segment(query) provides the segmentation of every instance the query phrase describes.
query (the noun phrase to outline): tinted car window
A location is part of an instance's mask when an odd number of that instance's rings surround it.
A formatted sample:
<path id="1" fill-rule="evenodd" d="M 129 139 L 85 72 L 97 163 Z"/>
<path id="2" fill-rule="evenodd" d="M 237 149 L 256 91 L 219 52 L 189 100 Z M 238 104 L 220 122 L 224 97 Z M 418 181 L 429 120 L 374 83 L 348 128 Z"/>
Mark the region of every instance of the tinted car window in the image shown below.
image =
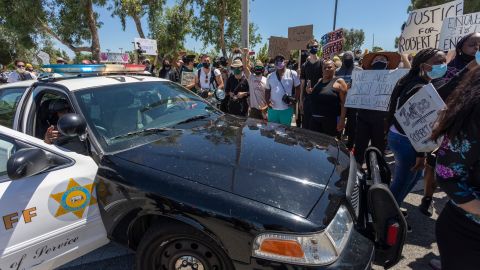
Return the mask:
<path id="1" fill-rule="evenodd" d="M 107 152 L 121 150 L 145 143 L 150 140 L 154 140 L 156 136 L 166 136 L 185 127 L 183 122 L 193 118 L 209 119 L 222 114 L 204 100 L 178 85 L 170 82 L 141 82 L 139 83 L 130 83 L 87 89 L 75 92 L 76 99 L 90 127 L 102 146 Z M 157 132 L 151 132 L 153 129 L 164 129 Z"/>
<path id="2" fill-rule="evenodd" d="M 26 88 L 9 88 L 0 90 L 0 124 L 9 128 L 13 128 L 13 122 L 16 108 L 21 97 L 24 92 L 25 92 Z"/>
<path id="3" fill-rule="evenodd" d="M 7 162 L 11 155 L 13 155 L 15 151 L 15 145 L 12 143 L 0 137 L 0 180 L 7 176 Z"/>

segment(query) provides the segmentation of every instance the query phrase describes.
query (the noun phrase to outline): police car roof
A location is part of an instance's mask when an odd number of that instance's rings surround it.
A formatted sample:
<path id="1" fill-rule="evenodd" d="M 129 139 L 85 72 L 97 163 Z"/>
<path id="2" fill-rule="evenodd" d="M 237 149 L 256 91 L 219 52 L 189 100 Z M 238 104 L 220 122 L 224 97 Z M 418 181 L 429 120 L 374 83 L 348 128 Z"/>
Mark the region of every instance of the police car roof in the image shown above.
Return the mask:
<path id="1" fill-rule="evenodd" d="M 106 75 L 104 76 L 98 76 L 78 78 L 71 78 L 63 80 L 53 81 L 56 84 L 62 85 L 71 91 L 74 91 L 89 88 L 94 88 L 113 85 L 128 83 L 153 82 L 156 81 L 160 82 L 163 81 L 168 81 L 168 80 L 160 78 L 150 76 L 134 75 Z"/>
<path id="2" fill-rule="evenodd" d="M 0 89 L 7 88 L 19 87 L 23 87 L 26 88 L 30 86 L 34 83 L 38 81 L 36 80 L 27 80 L 23 81 L 20 81 L 11 83 L 1 84 L 0 85 Z"/>

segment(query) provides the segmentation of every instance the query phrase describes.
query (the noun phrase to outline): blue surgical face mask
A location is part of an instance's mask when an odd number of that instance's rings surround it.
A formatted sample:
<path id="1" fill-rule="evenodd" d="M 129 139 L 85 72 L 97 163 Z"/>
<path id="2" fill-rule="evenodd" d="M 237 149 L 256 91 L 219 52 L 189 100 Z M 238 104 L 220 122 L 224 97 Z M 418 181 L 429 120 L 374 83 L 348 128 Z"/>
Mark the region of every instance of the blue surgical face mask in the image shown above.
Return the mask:
<path id="1" fill-rule="evenodd" d="M 446 74 L 447 70 L 447 66 L 446 64 L 443 64 L 439 65 L 432 65 L 432 70 L 428 72 L 427 71 L 427 76 L 433 80 L 434 79 L 440 78 L 444 76 Z"/>
<path id="2" fill-rule="evenodd" d="M 480 51 L 477 51 L 475 55 L 476 61 L 479 66 L 480 64 Z"/>

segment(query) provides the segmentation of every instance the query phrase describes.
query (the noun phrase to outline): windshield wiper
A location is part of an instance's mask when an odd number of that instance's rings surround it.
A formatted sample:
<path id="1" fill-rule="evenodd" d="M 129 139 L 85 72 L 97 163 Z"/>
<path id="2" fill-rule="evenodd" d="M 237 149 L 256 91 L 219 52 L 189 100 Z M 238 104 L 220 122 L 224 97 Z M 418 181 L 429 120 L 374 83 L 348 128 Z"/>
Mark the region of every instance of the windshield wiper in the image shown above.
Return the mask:
<path id="1" fill-rule="evenodd" d="M 207 115 L 197 115 L 189 118 L 185 120 L 179 122 L 174 125 L 176 126 L 182 124 L 193 122 L 198 120 L 205 119 L 210 117 L 210 114 L 205 114 Z"/>
<path id="2" fill-rule="evenodd" d="M 121 138 L 124 138 L 136 135 L 147 135 L 152 134 L 169 131 L 180 131 L 180 129 L 168 128 L 148 128 L 140 130 L 139 130 L 126 133 L 127 134 L 118 135 L 109 139 L 113 140 Z"/>

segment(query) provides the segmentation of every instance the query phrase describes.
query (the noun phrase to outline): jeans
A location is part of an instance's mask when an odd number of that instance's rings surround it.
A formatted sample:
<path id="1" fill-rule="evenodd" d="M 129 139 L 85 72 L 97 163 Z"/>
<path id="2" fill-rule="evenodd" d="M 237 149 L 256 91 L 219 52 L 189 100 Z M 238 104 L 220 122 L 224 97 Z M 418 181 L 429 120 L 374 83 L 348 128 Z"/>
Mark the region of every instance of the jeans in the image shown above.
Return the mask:
<path id="1" fill-rule="evenodd" d="M 393 153 L 395 158 L 395 168 L 393 180 L 391 184 L 390 189 L 398 204 L 400 206 L 408 194 L 422 177 L 423 175 L 423 170 L 413 171 L 410 169 L 415 166 L 416 160 L 416 152 L 407 137 L 406 137 L 394 132 L 389 132 L 388 137 L 388 144 L 390 149 Z"/>

